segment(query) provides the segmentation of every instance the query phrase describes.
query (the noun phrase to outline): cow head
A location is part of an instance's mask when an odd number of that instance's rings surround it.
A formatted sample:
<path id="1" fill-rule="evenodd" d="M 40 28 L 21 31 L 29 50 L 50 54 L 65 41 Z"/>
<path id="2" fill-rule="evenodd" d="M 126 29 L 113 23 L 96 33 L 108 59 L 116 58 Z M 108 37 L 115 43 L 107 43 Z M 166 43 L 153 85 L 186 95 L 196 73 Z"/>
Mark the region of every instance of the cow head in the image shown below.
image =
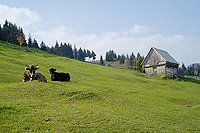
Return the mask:
<path id="1" fill-rule="evenodd" d="M 36 80 L 36 76 L 35 72 L 38 68 L 39 69 L 41 68 L 37 67 L 38 63 L 37 65 L 25 65 L 28 66 L 24 69 L 27 70 L 29 72 L 30 76 L 30 81 L 35 80 Z"/>
<path id="2" fill-rule="evenodd" d="M 49 69 L 50 73 L 55 72 L 57 70 L 55 68 L 51 68 Z"/>

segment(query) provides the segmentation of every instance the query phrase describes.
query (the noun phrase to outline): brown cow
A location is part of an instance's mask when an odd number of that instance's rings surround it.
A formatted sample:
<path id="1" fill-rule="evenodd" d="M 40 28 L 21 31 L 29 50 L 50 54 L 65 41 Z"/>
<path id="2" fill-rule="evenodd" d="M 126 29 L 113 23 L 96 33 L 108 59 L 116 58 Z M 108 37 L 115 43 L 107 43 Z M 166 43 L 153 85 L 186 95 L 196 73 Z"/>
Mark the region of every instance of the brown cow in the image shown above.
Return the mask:
<path id="1" fill-rule="evenodd" d="M 22 82 L 30 81 L 35 80 L 44 81 L 42 82 L 47 82 L 46 78 L 40 73 L 38 72 L 34 72 L 38 69 L 39 69 L 41 68 L 37 67 L 38 63 L 37 65 L 26 65 L 27 67 L 25 69 L 23 77 L 23 81 Z"/>

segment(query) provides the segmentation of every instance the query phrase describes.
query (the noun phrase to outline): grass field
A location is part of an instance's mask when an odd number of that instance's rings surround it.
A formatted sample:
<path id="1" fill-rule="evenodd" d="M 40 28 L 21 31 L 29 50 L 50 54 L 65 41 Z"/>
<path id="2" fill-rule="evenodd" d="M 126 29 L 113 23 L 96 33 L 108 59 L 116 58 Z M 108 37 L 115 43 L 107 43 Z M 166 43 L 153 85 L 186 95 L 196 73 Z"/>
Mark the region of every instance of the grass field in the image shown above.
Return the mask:
<path id="1" fill-rule="evenodd" d="M 67 58 L 52 55 L 33 49 L 29 52 L 23 52 L 20 47 L 0 41 L 0 132 L 121 132 L 200 132 L 200 80 L 183 78 L 179 80 L 147 75 L 132 71 L 111 68 L 79 61 Z M 37 64 L 38 62 L 40 69 L 39 71 L 47 78 L 48 82 L 46 83 L 35 81 L 22 83 L 22 79 L 24 70 L 26 64 Z M 66 82 L 50 81 L 50 75 L 48 71 L 50 67 L 55 67 L 60 72 L 69 72 L 71 76 L 71 82 Z"/>

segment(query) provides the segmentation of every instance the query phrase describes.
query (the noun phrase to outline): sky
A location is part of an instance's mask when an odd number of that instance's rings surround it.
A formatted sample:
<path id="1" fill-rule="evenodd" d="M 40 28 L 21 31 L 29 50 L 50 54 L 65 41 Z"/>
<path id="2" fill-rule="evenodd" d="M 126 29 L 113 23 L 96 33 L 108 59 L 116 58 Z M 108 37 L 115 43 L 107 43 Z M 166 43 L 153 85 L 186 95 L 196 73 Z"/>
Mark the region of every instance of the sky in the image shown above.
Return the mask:
<path id="1" fill-rule="evenodd" d="M 200 63 L 200 0 L 121 0 L 55 0 L 57 1 L 49 0 L 0 0 L 0 24 L 3 25 L 6 19 L 11 22 L 23 28 L 26 36 L 28 38 L 30 33 L 32 38 L 36 38 L 39 44 L 43 41 L 50 47 L 55 45 L 56 41 L 69 43 L 73 45 L 75 44 L 77 48 L 81 47 L 86 49 L 93 50 L 97 55 L 97 59 L 99 59 L 101 54 L 105 58 L 106 51 L 113 50 L 118 54 L 130 54 L 133 52 L 136 56 L 138 52 L 145 57 L 152 46 L 167 51 L 178 61 L 180 65 L 183 63 L 187 66 L 193 63 Z"/>

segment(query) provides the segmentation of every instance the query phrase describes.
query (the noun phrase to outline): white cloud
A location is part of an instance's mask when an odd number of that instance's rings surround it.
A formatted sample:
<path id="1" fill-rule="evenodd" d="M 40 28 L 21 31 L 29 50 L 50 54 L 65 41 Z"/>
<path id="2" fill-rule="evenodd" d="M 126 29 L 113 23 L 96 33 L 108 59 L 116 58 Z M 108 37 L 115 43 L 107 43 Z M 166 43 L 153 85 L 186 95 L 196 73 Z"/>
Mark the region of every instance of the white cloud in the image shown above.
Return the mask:
<path id="1" fill-rule="evenodd" d="M 129 30 L 122 32 L 126 35 L 133 34 L 138 34 L 147 32 L 149 28 L 143 25 L 140 25 L 136 24 L 134 25 L 128 29 Z"/>
<path id="2" fill-rule="evenodd" d="M 32 11 L 26 8 L 19 8 L 13 7 L 9 7 L 6 5 L 1 5 L 0 3 L 0 23 L 3 24 L 4 24 L 5 20 L 7 20 L 13 23 L 18 25 L 24 29 L 26 29 L 27 32 L 30 32 L 30 28 L 34 28 L 35 24 L 41 21 L 41 17 L 34 11 Z"/>

